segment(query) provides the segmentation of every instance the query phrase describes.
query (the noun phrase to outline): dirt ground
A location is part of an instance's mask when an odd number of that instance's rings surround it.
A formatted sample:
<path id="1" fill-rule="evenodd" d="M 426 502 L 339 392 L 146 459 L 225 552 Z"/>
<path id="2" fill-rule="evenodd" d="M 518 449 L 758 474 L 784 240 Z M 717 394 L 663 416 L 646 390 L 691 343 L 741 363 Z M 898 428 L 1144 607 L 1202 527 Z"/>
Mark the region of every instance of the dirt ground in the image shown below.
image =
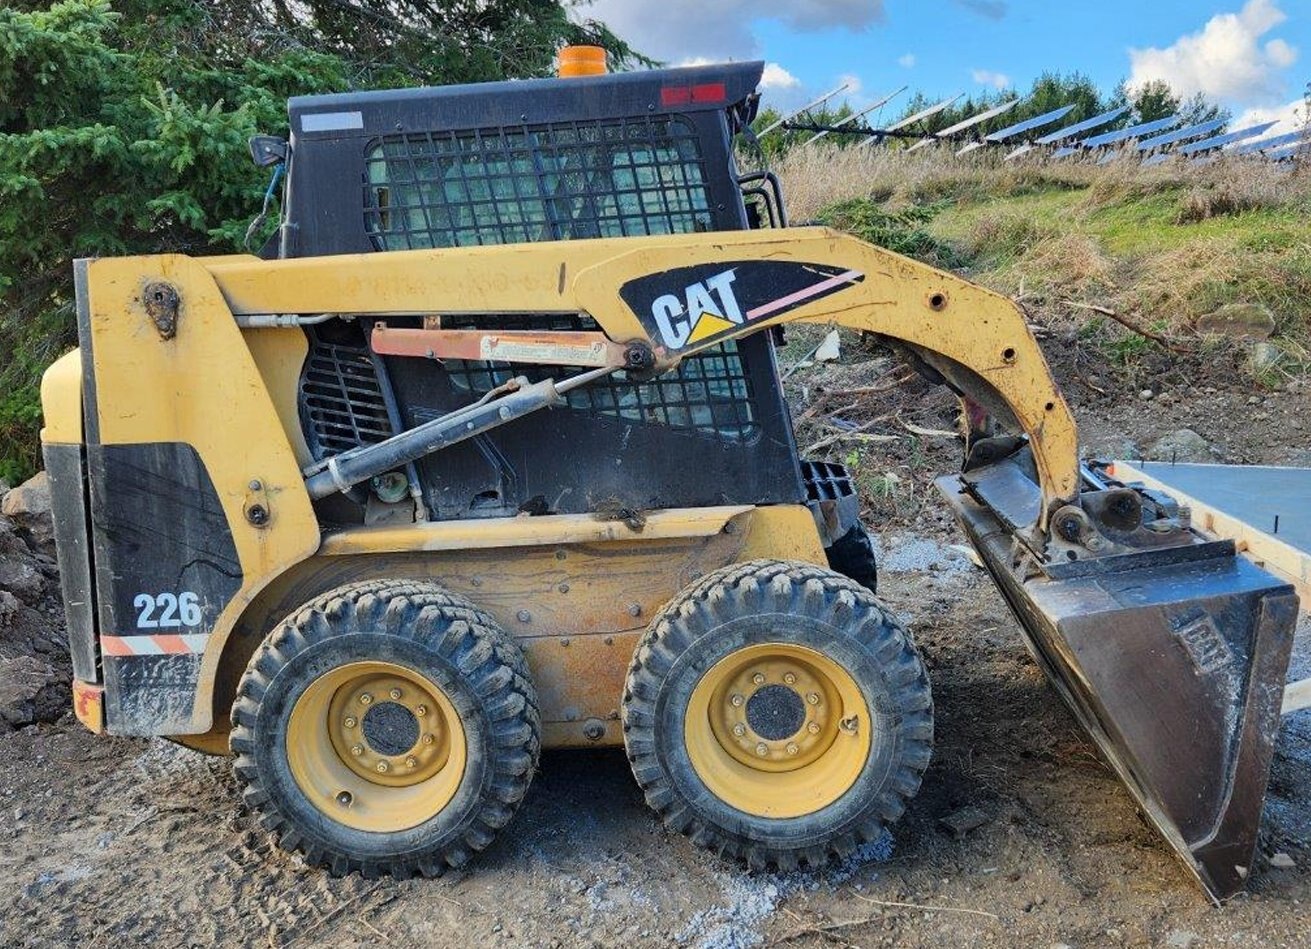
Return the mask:
<path id="1" fill-rule="evenodd" d="M 1249 892 L 1215 909 L 1148 825 L 1030 661 L 1013 620 L 986 577 L 951 545 L 963 542 L 922 489 L 928 469 L 952 457 L 929 437 L 901 476 L 910 497 L 892 492 L 868 512 L 881 531 L 883 595 L 910 626 L 931 670 L 937 711 L 937 746 L 923 789 L 890 837 L 821 874 L 751 875 L 666 832 L 645 807 L 620 751 L 546 755 L 524 808 L 499 840 L 464 870 L 437 881 L 335 880 L 277 849 L 240 808 L 228 764 L 161 741 L 95 738 L 69 717 L 0 735 L 0 945 L 85 945 L 693 946 L 723 949 L 761 945 L 828 946 L 1303 946 L 1311 944 L 1311 711 L 1285 719 Z M 1311 439 L 1291 422 L 1311 424 L 1306 390 L 1255 391 L 1236 378 L 1153 383 L 1176 397 L 1141 399 L 1139 379 L 1105 378 L 1066 359 L 1057 366 L 1091 441 L 1144 443 L 1186 425 L 1215 446 L 1220 460 L 1295 464 Z M 845 366 L 798 379 L 798 412 L 823 389 L 869 379 L 869 366 Z M 948 404 L 912 391 L 914 410 L 894 420 L 939 427 Z M 1311 675 L 1311 629 L 1301 631 L 1296 662 L 1301 675 Z M 875 473 L 896 467 L 877 445 L 860 462 Z M 957 836 L 942 819 L 965 812 L 981 824 Z M 802 445 L 828 431 L 801 425 Z M 1291 858 L 1292 868 L 1269 865 L 1275 853 Z"/>

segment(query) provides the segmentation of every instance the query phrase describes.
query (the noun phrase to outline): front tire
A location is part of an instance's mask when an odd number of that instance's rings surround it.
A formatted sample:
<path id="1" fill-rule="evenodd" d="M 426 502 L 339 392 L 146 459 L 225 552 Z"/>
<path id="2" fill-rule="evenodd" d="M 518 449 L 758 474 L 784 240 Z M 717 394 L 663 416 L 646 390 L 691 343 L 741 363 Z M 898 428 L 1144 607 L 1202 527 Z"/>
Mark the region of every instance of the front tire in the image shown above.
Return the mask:
<path id="1" fill-rule="evenodd" d="M 803 563 L 756 561 L 717 570 L 684 591 L 655 618 L 635 654 L 624 696 L 625 741 L 630 761 L 648 802 L 669 827 L 720 853 L 744 860 L 754 869 L 818 866 L 881 836 L 886 826 L 899 818 L 918 787 L 931 755 L 933 712 L 928 676 L 909 636 L 866 588 L 829 570 Z"/>
<path id="2" fill-rule="evenodd" d="M 537 763 L 541 735 L 536 700 L 519 648 L 486 613 L 434 584 L 419 581 L 373 581 L 340 587 L 310 602 L 273 632 L 251 660 L 233 703 L 231 745 L 245 801 L 284 847 L 339 875 L 357 870 L 367 876 L 435 876 L 485 848 L 512 816 L 525 794 Z"/>

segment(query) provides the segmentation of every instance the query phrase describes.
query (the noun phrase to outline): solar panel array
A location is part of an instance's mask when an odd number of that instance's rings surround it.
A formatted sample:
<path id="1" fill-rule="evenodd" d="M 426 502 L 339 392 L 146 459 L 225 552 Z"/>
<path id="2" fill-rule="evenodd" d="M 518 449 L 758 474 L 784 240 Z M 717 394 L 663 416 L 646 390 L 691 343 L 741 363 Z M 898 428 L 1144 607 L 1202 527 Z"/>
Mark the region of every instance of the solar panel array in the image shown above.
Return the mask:
<path id="1" fill-rule="evenodd" d="M 1051 130 L 1077 108 L 1072 103 L 983 135 L 980 130 L 985 124 L 1016 108 L 1023 100 L 1020 96 L 988 107 L 942 130 L 930 131 L 927 123 L 956 103 L 964 94 L 954 95 L 885 127 L 860 121 L 905 91 L 906 86 L 829 125 L 813 121 L 810 114 L 847 88 L 844 84 L 780 119 L 757 134 L 761 137 L 778 130 L 804 130 L 816 133 L 802 144 L 809 145 L 833 133 L 865 136 L 864 146 L 877 147 L 896 141 L 907 143 L 910 152 L 937 144 L 954 149 L 957 156 L 1000 146 L 1006 147 L 1005 162 L 1028 155 L 1053 160 L 1082 158 L 1104 164 L 1126 155 L 1139 158 L 1145 166 L 1181 160 L 1200 165 L 1228 156 L 1262 157 L 1279 163 L 1311 155 L 1311 125 L 1268 135 L 1279 123 L 1270 121 L 1228 131 L 1226 118 L 1185 125 L 1186 117 L 1177 114 L 1109 131 L 1098 131 L 1128 115 L 1127 105 Z"/>

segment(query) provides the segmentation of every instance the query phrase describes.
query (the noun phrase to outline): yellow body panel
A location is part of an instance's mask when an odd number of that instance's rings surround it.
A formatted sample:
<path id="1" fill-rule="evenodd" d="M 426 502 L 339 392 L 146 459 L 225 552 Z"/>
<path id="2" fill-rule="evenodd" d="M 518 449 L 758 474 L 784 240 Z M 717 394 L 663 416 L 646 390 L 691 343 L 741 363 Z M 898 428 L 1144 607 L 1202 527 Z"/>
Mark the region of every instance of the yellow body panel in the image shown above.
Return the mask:
<path id="1" fill-rule="evenodd" d="M 94 363 L 99 441 L 104 444 L 183 442 L 195 448 L 211 477 L 232 533 L 244 577 L 242 586 L 215 623 L 202 664 L 204 681 L 211 682 L 227 635 L 247 604 L 262 587 L 316 550 L 320 541 L 319 525 L 304 488 L 296 456 L 263 377 L 213 278 L 202 264 L 182 256 L 144 257 L 87 261 L 87 296 Z M 175 337 L 164 340 L 142 301 L 145 284 L 162 280 L 175 286 L 181 301 Z M 244 514 L 255 482 L 271 516 L 264 526 L 251 525 Z M 198 695 L 192 715 L 192 730 L 202 733 L 211 727 L 210 696 Z M 101 635 L 119 634 L 120 630 L 100 630 Z"/>
<path id="2" fill-rule="evenodd" d="M 508 524 L 523 524 L 535 533 L 534 545 L 393 549 L 356 542 L 383 533 L 359 530 L 328 536 L 319 552 L 275 580 L 258 596 L 234 634 L 217 685 L 208 680 L 206 700 L 215 702 L 215 732 L 186 743 L 207 750 L 220 746 L 227 725 L 219 720 L 246 661 L 276 622 L 319 593 L 349 582 L 383 577 L 433 580 L 488 611 L 523 646 L 539 697 L 546 747 L 622 744 L 618 721 L 620 696 L 635 645 L 653 617 L 674 596 L 698 577 L 728 564 L 756 558 L 797 559 L 822 565 L 827 562 L 814 518 L 806 506 L 673 510 L 650 515 L 651 536 L 627 530 L 621 539 L 579 538 L 574 515 L 484 521 L 494 537 Z M 671 528 L 676 522 L 685 526 L 676 536 Z M 340 541 L 352 537 L 349 553 Z M 473 527 L 466 522 L 455 522 L 460 530 Z M 591 522 L 599 527 L 612 527 L 612 522 Z"/>
<path id="3" fill-rule="evenodd" d="M 710 508 L 693 508 L 658 511 L 646 515 L 641 530 L 635 530 L 623 521 L 582 514 L 446 521 L 398 526 L 367 527 L 336 531 L 325 535 L 320 552 L 325 555 L 339 555 L 521 547 L 548 544 L 562 545 L 627 540 L 650 540 L 709 536 L 719 533 L 733 517 L 756 509 L 750 506 L 726 506 Z"/>
<path id="4" fill-rule="evenodd" d="M 82 444 L 82 360 L 80 351 L 75 349 L 63 355 L 48 368 L 42 378 L 41 391 L 44 424 L 40 435 L 42 443 L 63 444 Z"/>

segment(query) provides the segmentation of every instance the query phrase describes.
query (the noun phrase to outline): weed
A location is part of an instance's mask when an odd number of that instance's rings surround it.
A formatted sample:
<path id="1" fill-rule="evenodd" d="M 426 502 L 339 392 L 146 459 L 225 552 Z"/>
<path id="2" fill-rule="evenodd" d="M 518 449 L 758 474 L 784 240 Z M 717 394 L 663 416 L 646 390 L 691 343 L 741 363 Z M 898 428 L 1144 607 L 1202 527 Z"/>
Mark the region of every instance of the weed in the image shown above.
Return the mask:
<path id="1" fill-rule="evenodd" d="M 925 227 L 940 209 L 932 206 L 907 208 L 891 211 L 869 199 L 858 198 L 840 202 L 823 209 L 820 214 L 821 222 L 847 231 L 871 243 L 897 253 L 944 266 L 958 266 L 957 256 L 950 247 L 933 236 Z"/>

